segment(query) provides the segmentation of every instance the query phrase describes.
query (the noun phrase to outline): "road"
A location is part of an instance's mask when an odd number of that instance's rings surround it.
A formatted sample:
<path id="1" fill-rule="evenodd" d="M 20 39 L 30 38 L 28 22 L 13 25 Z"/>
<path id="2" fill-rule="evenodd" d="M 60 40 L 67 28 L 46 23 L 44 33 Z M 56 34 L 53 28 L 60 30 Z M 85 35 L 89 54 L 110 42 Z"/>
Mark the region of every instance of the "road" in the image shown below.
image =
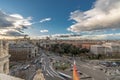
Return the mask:
<path id="1" fill-rule="evenodd" d="M 26 80 L 32 80 L 35 74 L 38 69 L 42 69 L 42 71 L 44 75 L 46 80 L 67 80 L 65 79 L 56 72 L 52 67 L 52 62 L 50 62 L 50 58 L 44 53 L 41 54 L 41 55 L 32 60 L 28 62 L 27 60 L 27 62 L 23 62 L 15 65 L 14 68 L 13 67 L 10 71 L 10 75 L 11 75 L 22 78 Z M 17 61 L 16 63 L 18 63 Z"/>
<path id="2" fill-rule="evenodd" d="M 99 70 L 94 68 L 92 65 L 84 63 L 79 61 L 78 63 L 77 61 L 78 70 L 79 70 L 84 73 L 85 73 L 90 76 L 94 78 L 94 80 L 107 80 L 108 77 L 105 75 L 105 73 Z"/>
<path id="3" fill-rule="evenodd" d="M 92 77 L 93 79 L 94 80 L 109 80 L 109 79 L 108 75 L 107 77 L 105 73 L 93 67 L 95 66 L 86 62 L 80 61 L 79 59 L 77 60 L 76 58 L 76 62 L 78 70 L 81 71 L 81 72 L 86 74 Z M 60 59 L 58 60 L 62 59 L 60 60 L 66 60 L 72 63 L 73 63 L 73 60 L 68 59 L 70 58 L 65 58 L 58 56 L 52 54 L 52 55 L 56 60 Z"/>
<path id="4" fill-rule="evenodd" d="M 55 60 L 55 61 L 60 60 L 65 60 L 71 62 L 71 64 L 73 64 L 73 60 L 72 60 L 68 58 L 58 56 L 54 54 L 50 54 L 46 52 L 45 50 L 40 56 L 32 60 L 32 64 L 31 62 L 28 62 L 23 65 L 19 65 L 15 68 L 16 69 L 11 70 L 11 73 L 14 77 L 14 75 L 19 77 L 20 76 L 21 78 L 20 74 L 17 73 L 20 72 L 18 73 L 23 73 L 22 75 L 26 76 L 24 78 L 27 80 L 32 80 L 32 79 L 35 74 L 35 73 L 38 69 L 42 69 L 44 75 L 46 80 L 70 80 L 68 79 L 67 79 L 62 76 L 56 71 L 54 70 L 52 66 L 52 62 L 50 60 L 51 58 Z M 89 64 L 85 62 L 81 61 L 78 59 L 76 59 L 76 61 L 77 67 L 79 71 L 90 76 L 95 80 L 109 80 L 109 77 L 105 75 L 105 73 L 95 68 L 94 67 L 92 64 Z M 23 68 L 21 71 L 21 67 L 23 67 L 25 65 L 29 65 L 28 64 L 30 65 L 29 68 L 23 70 Z M 87 79 L 90 80 L 92 79 Z M 47 55 L 49 54 L 49 56 Z"/>
<path id="5" fill-rule="evenodd" d="M 48 56 L 43 53 L 41 57 L 42 63 L 42 67 L 43 73 L 45 77 L 46 80 L 67 80 L 65 79 L 56 72 L 52 67 L 52 62 L 50 62 L 50 60 Z"/>

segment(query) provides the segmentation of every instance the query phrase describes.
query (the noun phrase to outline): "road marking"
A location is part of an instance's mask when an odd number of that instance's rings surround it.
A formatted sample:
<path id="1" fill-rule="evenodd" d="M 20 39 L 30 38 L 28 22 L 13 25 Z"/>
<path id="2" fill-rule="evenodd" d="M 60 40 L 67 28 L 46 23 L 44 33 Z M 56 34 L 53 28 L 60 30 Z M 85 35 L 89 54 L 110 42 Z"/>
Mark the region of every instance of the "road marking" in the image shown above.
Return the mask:
<path id="1" fill-rule="evenodd" d="M 46 68 L 46 67 L 47 66 L 43 65 L 43 69 L 45 72 Z"/>
<path id="2" fill-rule="evenodd" d="M 45 75 L 48 76 L 49 76 L 47 72 Z"/>
<path id="3" fill-rule="evenodd" d="M 55 77 L 50 73 L 47 69 L 48 74 L 53 77 Z"/>
<path id="4" fill-rule="evenodd" d="M 53 72 L 53 74 L 57 77 L 62 78 L 60 79 L 67 80 L 62 77 L 56 72 L 55 71 L 52 67 L 51 65 L 49 66 L 50 68 Z"/>
<path id="5" fill-rule="evenodd" d="M 59 74 L 56 72 L 55 71 L 52 67 L 53 66 L 49 66 L 52 71 L 57 75 Z"/>
<path id="6" fill-rule="evenodd" d="M 52 75 L 57 76 L 53 71 L 49 71 Z"/>

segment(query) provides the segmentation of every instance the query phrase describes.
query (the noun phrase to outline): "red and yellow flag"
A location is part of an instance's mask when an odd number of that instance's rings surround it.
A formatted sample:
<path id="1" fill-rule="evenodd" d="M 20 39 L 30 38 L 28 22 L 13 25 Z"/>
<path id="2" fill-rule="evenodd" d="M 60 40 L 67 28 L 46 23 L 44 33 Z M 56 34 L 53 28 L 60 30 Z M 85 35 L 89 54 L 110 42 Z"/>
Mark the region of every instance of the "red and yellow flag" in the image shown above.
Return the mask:
<path id="1" fill-rule="evenodd" d="M 76 64 L 74 60 L 73 71 L 73 80 L 80 80 L 78 74 Z"/>

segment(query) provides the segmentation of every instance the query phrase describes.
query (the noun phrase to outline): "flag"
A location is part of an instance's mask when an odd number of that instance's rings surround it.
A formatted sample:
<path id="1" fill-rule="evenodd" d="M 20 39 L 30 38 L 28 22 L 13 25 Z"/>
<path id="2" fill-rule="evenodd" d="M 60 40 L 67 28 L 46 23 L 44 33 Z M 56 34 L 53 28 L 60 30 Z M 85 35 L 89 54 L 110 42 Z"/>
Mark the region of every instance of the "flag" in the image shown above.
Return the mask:
<path id="1" fill-rule="evenodd" d="M 73 71 L 73 80 L 80 80 L 78 74 L 76 64 L 74 60 Z"/>

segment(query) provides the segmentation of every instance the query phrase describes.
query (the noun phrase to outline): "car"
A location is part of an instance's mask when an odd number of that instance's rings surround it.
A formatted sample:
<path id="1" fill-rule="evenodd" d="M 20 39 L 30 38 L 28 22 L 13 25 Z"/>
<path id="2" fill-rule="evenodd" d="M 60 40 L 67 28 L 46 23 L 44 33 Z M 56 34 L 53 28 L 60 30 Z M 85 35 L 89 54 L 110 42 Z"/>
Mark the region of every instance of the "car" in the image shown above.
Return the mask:
<path id="1" fill-rule="evenodd" d="M 76 71 L 81 75 L 82 75 L 84 74 L 80 72 L 82 71 Z"/>
<path id="2" fill-rule="evenodd" d="M 112 62 L 112 66 L 114 67 L 118 65 L 116 62 Z"/>
<path id="3" fill-rule="evenodd" d="M 22 68 L 25 70 L 29 68 L 31 66 L 29 64 L 24 67 Z"/>
<path id="4" fill-rule="evenodd" d="M 24 65 L 19 69 L 25 70 L 29 68 L 30 67 L 29 63 L 28 65 Z"/>
<path id="5" fill-rule="evenodd" d="M 33 61 L 33 64 L 35 64 L 39 61 L 37 59 Z"/>
<path id="6" fill-rule="evenodd" d="M 117 65 L 120 66 L 120 62 L 116 62 Z"/>

